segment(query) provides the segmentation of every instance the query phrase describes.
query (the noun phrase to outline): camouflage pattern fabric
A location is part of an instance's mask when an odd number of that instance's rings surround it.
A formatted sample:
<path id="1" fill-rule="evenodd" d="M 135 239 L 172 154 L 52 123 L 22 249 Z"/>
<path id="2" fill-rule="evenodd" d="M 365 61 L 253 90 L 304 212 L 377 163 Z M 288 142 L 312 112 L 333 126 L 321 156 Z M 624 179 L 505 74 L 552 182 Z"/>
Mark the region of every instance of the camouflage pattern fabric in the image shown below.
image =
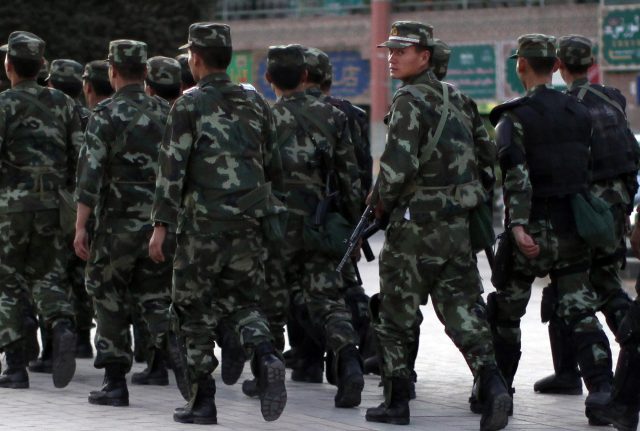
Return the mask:
<path id="1" fill-rule="evenodd" d="M 214 73 L 203 78 L 194 89 L 186 92 L 176 101 L 171 110 L 159 157 L 159 169 L 152 215 L 154 221 L 177 225 L 179 234 L 173 276 L 173 306 L 186 342 L 190 378 L 195 381 L 211 373 L 217 362 L 213 356 L 214 330 L 220 318 L 228 318 L 239 333 L 244 346 L 250 351 L 253 346 L 272 339 L 267 321 L 259 310 L 259 303 L 265 291 L 262 232 L 259 218 L 265 215 L 254 208 L 261 206 L 261 198 L 256 194 L 269 180 L 275 192 L 282 191 L 280 156 L 275 145 L 275 130 L 270 108 L 258 93 L 233 84 L 226 73 Z M 253 205 L 247 205 L 247 196 L 254 196 Z"/>
<path id="2" fill-rule="evenodd" d="M 175 59 L 167 57 L 157 56 L 150 58 L 147 62 L 147 70 L 148 68 L 147 80 L 160 85 L 179 85 L 181 81 L 181 67 L 179 62 Z"/>
<path id="3" fill-rule="evenodd" d="M 510 58 L 524 57 L 527 58 L 556 58 L 556 41 L 555 37 L 542 34 L 527 34 L 519 37 L 517 41 L 518 45 L 517 51 Z"/>
<path id="4" fill-rule="evenodd" d="M 56 83 L 75 83 L 79 84 L 82 82 L 83 66 L 75 60 L 65 59 L 56 59 L 51 62 L 48 79 Z"/>
<path id="5" fill-rule="evenodd" d="M 9 35 L 7 51 L 8 56 L 30 60 L 39 60 L 43 58 L 45 47 L 45 42 L 38 36 L 32 33 L 24 31 L 14 31 Z"/>
<path id="6" fill-rule="evenodd" d="M 397 48 L 405 48 L 412 45 L 429 46 L 433 46 L 434 42 L 433 35 L 433 26 L 419 22 L 409 21 L 397 21 L 392 24 L 388 40 L 378 45 L 378 47 Z"/>
<path id="7" fill-rule="evenodd" d="M 131 306 L 139 308 L 151 334 L 153 345 L 160 350 L 164 349 L 165 335 L 169 328 L 170 316 L 169 312 L 172 269 L 170 260 L 159 264 L 152 262 L 148 255 L 148 246 L 149 232 L 141 231 L 128 233 L 98 234 L 91 245 L 90 257 L 87 266 L 86 289 L 95 302 L 97 324 L 96 341 L 97 356 L 95 360 L 95 368 L 103 368 L 106 364 L 121 363 L 129 367 L 132 363 L 132 355 L 129 330 L 130 320 L 129 305 L 125 297 L 125 292 L 130 296 Z M 173 257 L 176 241 L 175 234 L 168 234 L 164 247 L 165 256 Z"/>
<path id="8" fill-rule="evenodd" d="M 448 44 L 441 40 L 436 38 L 434 41 L 433 55 L 431 59 L 431 66 L 433 70 L 435 75 L 439 80 L 443 80 L 446 76 L 448 69 L 448 65 L 451 53 L 451 49 Z"/>
<path id="9" fill-rule="evenodd" d="M 114 40 L 109 43 L 109 48 L 108 61 L 118 64 L 145 64 L 147 60 L 147 47 L 146 43 L 134 40 L 126 40 Z"/>
<path id="10" fill-rule="evenodd" d="M 172 245 L 176 242 L 169 238 L 166 245 L 167 261 L 161 264 L 154 264 L 148 256 L 148 241 L 152 227 L 149 215 L 153 201 L 158 153 L 169 108 L 162 99 L 146 96 L 141 84 L 131 84 L 122 88 L 95 108 L 87 127 L 86 142 L 80 155 L 76 193 L 79 201 L 96 211 L 96 237 L 91 245 L 90 256 L 87 266 L 87 289 L 94 299 L 98 327 L 96 367 L 100 368 L 109 363 L 131 364 L 131 353 L 128 332 L 129 320 L 127 292 L 135 302 L 133 306 L 144 308 L 143 316 L 155 341 L 156 347 L 161 348 L 169 323 Z"/>
<path id="11" fill-rule="evenodd" d="M 588 38 L 578 35 L 570 35 L 559 38 L 558 45 L 557 56 L 563 63 L 571 65 L 591 65 L 593 61 L 592 52 L 592 43 Z"/>
<path id="12" fill-rule="evenodd" d="M 474 375 L 485 365 L 495 364 L 489 328 L 477 300 L 480 276 L 470 247 L 468 211 L 485 200 L 488 195 L 481 182 L 481 171 L 494 167 L 490 159 L 495 160 L 495 147 L 478 120 L 477 111 L 454 87 L 446 86 L 451 103 L 459 114 L 450 113 L 445 120 L 443 132 L 432 154 L 424 153 L 430 131 L 440 120 L 442 110 L 441 85 L 431 71 L 425 71 L 404 84 L 427 85 L 440 93 L 424 91 L 419 99 L 406 88 L 398 90 L 388 116 L 387 143 L 380 162 L 379 195 L 385 211 L 391 214 L 391 222 L 387 228 L 384 245 L 380 257 L 380 322 L 374 325 L 383 353 L 383 374 L 387 377 L 410 378 L 408 359 L 414 339 L 414 328 L 419 305 L 425 304 L 430 294 L 438 314 L 444 322 L 446 332 L 461 351 Z M 460 198 L 452 197 L 456 188 L 465 189 Z"/>
<path id="13" fill-rule="evenodd" d="M 555 312 L 556 316 L 570 326 L 574 333 L 601 333 L 602 328 L 595 314 L 598 306 L 598 298 L 590 283 L 587 271 L 590 261 L 590 252 L 583 240 L 574 233 L 556 233 L 550 222 L 543 220 L 530 220 L 532 192 L 529 170 L 525 163 L 519 163 L 503 172 L 503 187 L 506 209 L 510 223 L 526 226 L 526 231 L 540 247 L 540 255 L 534 259 L 528 259 L 514 246 L 512 272 L 504 288 L 498 290 L 496 316 L 497 322 L 513 322 L 509 325 L 497 327 L 497 332 L 508 344 L 520 346 L 521 332 L 518 320 L 525 314 L 531 291 L 531 285 L 535 277 L 544 277 L 553 271 L 557 288 L 558 298 Z M 518 117 L 509 112 L 505 112 L 513 124 L 510 143 L 525 155 L 524 130 Z M 599 344 L 593 344 L 592 351 L 594 362 L 602 364 L 609 360 L 610 351 Z M 531 94 L 545 86 L 541 85 L 530 89 L 526 94 Z"/>
<path id="14" fill-rule="evenodd" d="M 179 49 L 186 49 L 192 46 L 201 47 L 232 47 L 231 41 L 230 28 L 228 25 L 208 22 L 202 22 L 200 23 L 195 23 L 190 25 L 188 33 L 188 43 L 180 47 Z"/>
<path id="15" fill-rule="evenodd" d="M 34 81 L 28 80 L 0 94 L 0 156 L 2 160 L 2 171 L 0 177 L 0 226 L 5 243 L 0 256 L 0 316 L 0 347 L 22 337 L 22 317 L 24 301 L 20 299 L 32 295 L 37 307 L 49 325 L 61 318 L 74 318 L 64 273 L 66 265 L 66 249 L 58 215 L 59 204 L 58 189 L 71 188 L 77 155 L 82 142 L 79 120 L 73 108 L 73 101 L 59 91 L 38 86 Z"/>

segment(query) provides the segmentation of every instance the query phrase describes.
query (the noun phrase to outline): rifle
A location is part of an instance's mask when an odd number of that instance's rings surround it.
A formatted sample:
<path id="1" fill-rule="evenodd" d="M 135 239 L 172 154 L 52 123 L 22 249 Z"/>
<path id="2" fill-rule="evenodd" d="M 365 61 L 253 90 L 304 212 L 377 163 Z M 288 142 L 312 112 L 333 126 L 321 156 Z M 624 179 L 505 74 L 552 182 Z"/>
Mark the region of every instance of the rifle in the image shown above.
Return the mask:
<path id="1" fill-rule="evenodd" d="M 370 204 L 366 207 L 357 224 L 346 243 L 347 243 L 347 248 L 345 253 L 336 269 L 337 272 L 341 272 L 353 252 L 362 239 L 362 249 L 366 259 L 369 262 L 375 259 L 367 239 L 377 232 L 380 229 L 377 221 L 370 222 L 371 217 L 373 214 L 374 206 Z"/>

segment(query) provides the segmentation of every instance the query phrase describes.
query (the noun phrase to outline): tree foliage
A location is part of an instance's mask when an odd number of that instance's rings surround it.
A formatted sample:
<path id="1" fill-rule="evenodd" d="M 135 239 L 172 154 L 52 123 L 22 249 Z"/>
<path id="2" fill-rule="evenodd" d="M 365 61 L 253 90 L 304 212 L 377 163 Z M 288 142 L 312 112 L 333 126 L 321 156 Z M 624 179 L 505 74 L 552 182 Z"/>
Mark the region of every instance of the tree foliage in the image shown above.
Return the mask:
<path id="1" fill-rule="evenodd" d="M 186 42 L 189 24 L 201 20 L 201 9 L 198 0 L 84 0 L 77 1 L 62 0 L 27 0 L 0 2 L 0 41 L 5 44 L 11 31 L 22 30 L 33 32 L 46 41 L 45 57 L 50 60 L 58 58 L 69 58 L 84 62 L 107 57 L 109 41 L 117 39 L 133 39 L 147 42 L 149 49 L 149 56 L 159 55 L 174 56 L 178 53 L 178 47 Z"/>

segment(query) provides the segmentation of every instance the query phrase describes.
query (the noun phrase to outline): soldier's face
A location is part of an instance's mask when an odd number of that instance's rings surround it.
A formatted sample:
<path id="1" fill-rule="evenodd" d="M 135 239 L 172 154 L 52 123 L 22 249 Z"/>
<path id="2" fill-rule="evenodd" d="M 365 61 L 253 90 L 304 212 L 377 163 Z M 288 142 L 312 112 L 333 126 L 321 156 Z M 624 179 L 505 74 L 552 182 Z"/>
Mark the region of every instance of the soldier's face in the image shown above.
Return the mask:
<path id="1" fill-rule="evenodd" d="M 426 50 L 418 51 L 414 45 L 406 48 L 389 48 L 388 57 L 390 76 L 395 79 L 406 80 L 422 72 L 428 68 L 430 55 L 429 51 Z"/>

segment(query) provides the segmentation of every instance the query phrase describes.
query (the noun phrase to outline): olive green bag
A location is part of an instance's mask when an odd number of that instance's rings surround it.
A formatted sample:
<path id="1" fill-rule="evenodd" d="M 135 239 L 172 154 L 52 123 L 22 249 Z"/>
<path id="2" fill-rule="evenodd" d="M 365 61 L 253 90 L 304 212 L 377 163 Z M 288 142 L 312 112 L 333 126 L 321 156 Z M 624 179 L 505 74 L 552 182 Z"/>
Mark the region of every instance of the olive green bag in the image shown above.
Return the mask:
<path id="1" fill-rule="evenodd" d="M 496 238 L 493 227 L 492 212 L 490 203 L 482 203 L 470 211 L 469 216 L 469 231 L 472 250 L 476 253 L 494 245 Z"/>
<path id="2" fill-rule="evenodd" d="M 578 234 L 590 247 L 604 248 L 605 247 L 614 246 L 616 242 L 615 238 L 614 221 L 613 216 L 607 203 L 603 200 L 589 193 L 577 193 L 571 197 L 571 204 Z"/>

